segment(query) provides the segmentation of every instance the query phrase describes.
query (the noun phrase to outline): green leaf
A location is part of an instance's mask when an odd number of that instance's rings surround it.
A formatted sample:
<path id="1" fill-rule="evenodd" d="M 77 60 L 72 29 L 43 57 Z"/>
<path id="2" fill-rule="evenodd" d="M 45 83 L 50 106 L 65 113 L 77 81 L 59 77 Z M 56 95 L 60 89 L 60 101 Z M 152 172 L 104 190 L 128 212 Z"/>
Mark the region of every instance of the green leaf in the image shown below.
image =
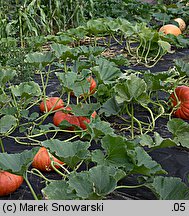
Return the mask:
<path id="1" fill-rule="evenodd" d="M 189 147 L 188 139 L 189 135 L 189 124 L 183 120 L 178 118 L 174 118 L 176 119 L 171 119 L 167 124 L 168 130 L 172 133 L 174 138 L 173 139 L 174 142 L 178 145 L 182 145 L 184 147 Z"/>
<path id="2" fill-rule="evenodd" d="M 77 196 L 82 198 L 83 199 L 88 199 L 93 196 L 94 192 L 93 189 L 93 185 L 90 179 L 89 172 L 85 171 L 83 171 L 79 173 L 74 172 L 70 174 L 68 184 L 69 182 L 69 186 L 76 191 Z"/>
<path id="3" fill-rule="evenodd" d="M 49 124 L 44 124 L 39 126 L 41 130 L 42 131 L 40 132 L 45 131 L 58 128 L 59 127 L 57 127 L 53 124 L 51 123 L 47 123 Z"/>
<path id="4" fill-rule="evenodd" d="M 28 81 L 30 82 L 26 82 L 20 83 L 21 84 L 15 86 L 11 86 L 11 89 L 13 93 L 16 97 L 27 98 L 39 96 L 41 95 L 41 90 L 39 85 L 33 81 Z"/>
<path id="5" fill-rule="evenodd" d="M 56 75 L 65 89 L 68 91 L 73 91 L 74 86 L 77 79 L 77 74 L 73 72 L 69 72 L 65 73 L 55 72 Z"/>
<path id="6" fill-rule="evenodd" d="M 76 116 L 84 116 L 88 117 L 86 116 L 90 117 L 92 113 L 100 108 L 100 104 L 98 103 L 82 104 L 80 103 L 76 105 L 72 104 L 70 106 L 72 109 L 72 113 Z"/>
<path id="7" fill-rule="evenodd" d="M 115 178 L 114 179 L 115 172 L 116 174 L 117 169 L 113 167 L 101 165 L 93 167 L 89 171 L 90 175 L 90 179 L 93 184 L 93 185 L 95 189 L 95 193 L 101 196 L 105 196 L 110 193 L 114 191 L 116 186 L 117 186 L 117 182 Z"/>
<path id="8" fill-rule="evenodd" d="M 7 82 L 12 80 L 16 75 L 16 71 L 12 69 L 7 67 L 5 68 L 1 67 L 0 70 L 0 83 L 1 85 L 5 85 Z"/>
<path id="9" fill-rule="evenodd" d="M 120 110 L 120 106 L 119 105 L 115 99 L 115 97 L 113 97 L 109 99 L 101 106 L 100 113 L 105 113 L 106 116 L 116 115 L 118 114 Z"/>
<path id="10" fill-rule="evenodd" d="M 176 59 L 175 62 L 175 66 L 177 69 L 181 74 L 181 75 L 185 75 L 185 73 L 188 77 L 189 75 L 189 63 L 187 62 L 187 58 L 185 62 L 184 59 Z"/>
<path id="11" fill-rule="evenodd" d="M 120 69 L 112 62 L 102 58 L 98 59 L 96 61 L 97 66 L 93 67 L 92 70 L 94 74 L 95 74 L 98 81 L 98 83 L 102 83 L 107 84 L 115 83 L 118 77 L 119 78 L 122 74 L 122 73 Z"/>
<path id="12" fill-rule="evenodd" d="M 102 24 L 104 23 L 104 20 L 102 19 L 95 19 L 97 20 L 89 19 L 91 20 L 87 21 L 86 26 L 86 30 L 90 33 L 88 34 L 96 35 L 100 34 L 100 35 L 107 32 L 107 28 L 106 25 Z"/>
<path id="13" fill-rule="evenodd" d="M 78 97 L 82 95 L 88 94 L 89 92 L 90 87 L 90 83 L 85 79 L 83 80 L 77 80 L 72 87 L 74 93 L 76 97 Z"/>
<path id="14" fill-rule="evenodd" d="M 78 73 L 70 72 L 65 73 L 55 72 L 56 75 L 60 81 L 63 87 L 68 92 L 74 91 L 75 96 L 79 97 L 79 96 L 89 92 L 90 86 L 90 84 L 84 76 L 80 76 L 76 74 Z"/>
<path id="15" fill-rule="evenodd" d="M 41 143 L 41 144 L 47 148 L 49 148 L 51 153 L 55 153 L 56 157 L 57 156 L 69 166 L 72 168 L 75 168 L 78 163 L 85 159 L 87 159 L 90 154 L 89 150 L 88 149 L 90 145 L 90 143 L 89 142 L 77 141 L 71 142 L 67 142 L 61 141 L 57 139 L 53 139 L 51 140 L 46 140 Z"/>
<path id="16" fill-rule="evenodd" d="M 153 13 L 153 17 L 157 20 L 162 22 L 162 20 L 166 23 L 170 21 L 171 17 L 169 14 L 160 12 L 155 12 L 157 13 Z"/>
<path id="17" fill-rule="evenodd" d="M 140 101 L 146 94 L 147 86 L 144 80 L 134 75 L 130 75 L 130 77 L 123 83 L 119 83 L 115 85 L 116 100 L 118 103 L 129 102 L 133 100 L 138 101 L 136 100 Z"/>
<path id="18" fill-rule="evenodd" d="M 145 72 L 144 77 L 144 81 L 146 82 L 147 86 L 150 91 L 155 91 L 163 89 L 165 89 L 164 83 L 170 75 L 166 70 L 166 72 L 162 72 L 156 73 L 154 74 L 149 71 L 150 72 Z"/>
<path id="19" fill-rule="evenodd" d="M 99 117 L 94 118 L 96 119 L 91 119 L 91 121 L 88 125 L 87 123 L 87 132 L 91 137 L 91 139 L 98 139 L 106 135 L 107 134 L 114 134 L 114 130 L 111 127 L 110 123 L 109 123 L 105 121 L 101 121 Z"/>
<path id="20" fill-rule="evenodd" d="M 77 48 L 81 56 L 82 55 L 83 55 L 89 58 L 91 56 L 89 55 L 93 55 L 95 56 L 99 55 L 103 52 L 105 48 L 104 47 L 100 47 L 96 46 L 95 47 L 91 46 L 80 46 Z"/>
<path id="21" fill-rule="evenodd" d="M 16 114 L 17 112 L 17 108 L 15 107 L 4 107 L 0 110 L 0 114 L 5 115 L 12 115 L 12 116 Z"/>
<path id="22" fill-rule="evenodd" d="M 48 51 L 50 52 L 38 52 L 30 53 L 26 55 L 25 62 L 32 64 L 39 67 L 41 64 L 44 67 L 48 65 L 49 64 L 54 61 L 55 57 L 52 52 Z"/>
<path id="23" fill-rule="evenodd" d="M 105 155 L 101 150 L 97 149 L 95 150 L 93 150 L 91 154 L 91 158 L 93 162 L 95 162 L 100 165 L 106 164 L 106 160 Z"/>
<path id="24" fill-rule="evenodd" d="M 154 133 L 154 141 L 153 139 L 150 135 L 144 134 L 140 136 L 140 141 L 139 141 L 141 145 L 142 146 L 146 146 L 152 149 L 153 150 L 160 148 L 165 148 L 170 147 L 177 146 L 175 142 L 171 139 L 169 138 L 165 139 L 161 137 L 159 133 L 155 132 Z"/>
<path id="25" fill-rule="evenodd" d="M 0 120 L 0 133 L 5 133 L 9 131 L 12 127 L 17 125 L 17 120 L 14 116 L 10 115 L 7 115 L 3 116 Z"/>
<path id="26" fill-rule="evenodd" d="M 162 169 L 161 165 L 156 162 L 157 161 L 152 160 L 152 159 L 142 147 L 138 146 L 139 147 L 136 147 L 134 151 L 130 151 L 130 156 L 132 157 L 135 164 L 135 166 L 132 172 L 138 174 L 138 173 L 149 176 L 151 175 L 160 174 L 167 174 L 167 172 L 166 171 Z"/>
<path id="27" fill-rule="evenodd" d="M 176 51 L 172 50 L 171 49 L 171 44 L 166 41 L 160 40 L 158 42 L 159 46 L 163 49 L 163 53 L 168 53 L 166 52 L 170 53 L 174 53 Z"/>
<path id="28" fill-rule="evenodd" d="M 42 192 L 44 196 L 47 200 L 72 200 L 77 199 L 77 197 L 73 190 L 72 192 L 71 190 L 68 183 L 66 181 L 62 180 L 57 180 L 53 181 L 44 188 L 43 187 Z"/>
<path id="29" fill-rule="evenodd" d="M 51 46 L 51 47 L 55 52 L 55 56 L 58 58 L 63 58 L 61 59 L 66 60 L 67 58 L 76 59 L 77 59 L 78 53 L 78 51 L 76 49 L 72 48 L 71 48 L 68 46 L 61 44 L 53 43 Z"/>
<path id="30" fill-rule="evenodd" d="M 133 168 L 133 164 L 131 163 L 131 159 L 129 154 L 128 156 L 127 147 L 128 142 L 124 137 L 120 136 L 114 136 L 107 134 L 102 140 L 102 147 L 104 148 L 106 152 L 104 161 L 106 165 L 107 164 L 112 165 L 116 167 L 123 167 L 127 169 L 127 170 L 131 170 Z M 99 160 L 98 162 L 100 162 Z"/>
<path id="31" fill-rule="evenodd" d="M 68 177 L 68 181 L 66 182 L 62 180 L 52 182 L 43 189 L 42 188 L 42 192 L 47 199 L 61 200 L 79 199 L 92 200 L 103 199 L 107 195 L 113 191 L 114 191 L 118 181 L 125 176 L 125 173 L 121 170 L 118 169 L 114 167 L 106 166 L 96 166 L 89 169 L 91 170 L 88 171 L 75 172 L 75 171 L 71 172 L 67 177 Z"/>
<path id="32" fill-rule="evenodd" d="M 23 175 L 26 171 L 32 162 L 35 155 L 38 152 L 39 148 L 40 147 L 36 147 L 29 150 L 24 150 L 23 152 L 19 153 L 12 154 L 4 153 L 0 153 L 0 169 L 14 173 L 19 175 Z"/>
<path id="33" fill-rule="evenodd" d="M 66 45 L 72 43 L 70 42 L 74 42 L 74 38 L 67 35 L 65 34 L 67 33 L 64 33 L 61 35 L 56 36 L 58 35 L 48 35 L 47 34 L 46 39 L 50 41 L 55 41 L 56 43 Z"/>
<path id="34" fill-rule="evenodd" d="M 120 54 L 121 55 L 116 55 L 116 56 L 110 59 L 110 61 L 115 63 L 116 65 L 121 66 L 127 66 L 131 63 L 129 61 L 124 55 Z"/>
<path id="35" fill-rule="evenodd" d="M 76 191 L 77 196 L 83 199 L 101 199 L 113 191 L 114 191 L 118 181 L 125 176 L 125 173 L 121 170 L 118 169 L 114 167 L 108 166 L 98 165 L 98 166 L 91 167 L 89 171 L 83 171 L 79 173 L 73 172 L 70 174 L 68 182 L 71 188 Z"/>
<path id="36" fill-rule="evenodd" d="M 22 118 L 29 119 L 27 120 L 32 120 L 36 119 L 39 115 L 39 113 L 35 112 L 31 113 L 30 117 L 29 114 L 29 110 L 23 109 L 25 110 L 21 110 L 20 115 L 21 113 Z"/>
<path id="37" fill-rule="evenodd" d="M 155 177 L 152 183 L 149 183 L 145 185 L 150 188 L 156 195 L 158 199 L 163 200 L 188 200 L 189 198 L 189 189 L 186 184 L 183 183 L 180 178 L 172 177 L 168 177 L 159 176 Z"/>
<path id="38" fill-rule="evenodd" d="M 175 136 L 176 136 L 181 133 L 185 131 L 185 132 L 189 132 L 189 124 L 183 120 L 179 118 L 174 118 L 170 120 L 169 120 L 167 124 L 167 127 L 170 132 Z"/>

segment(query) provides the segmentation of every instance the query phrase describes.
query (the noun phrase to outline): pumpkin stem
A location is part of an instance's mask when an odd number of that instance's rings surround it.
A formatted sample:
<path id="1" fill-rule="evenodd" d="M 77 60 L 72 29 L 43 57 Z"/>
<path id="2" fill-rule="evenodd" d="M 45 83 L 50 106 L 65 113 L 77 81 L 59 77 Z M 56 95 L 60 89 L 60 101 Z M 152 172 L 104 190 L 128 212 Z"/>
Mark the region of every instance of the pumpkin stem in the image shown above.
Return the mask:
<path id="1" fill-rule="evenodd" d="M 27 171 L 23 176 L 23 177 L 27 184 L 35 200 L 38 200 L 38 198 L 34 190 L 29 181 L 27 177 Z"/>

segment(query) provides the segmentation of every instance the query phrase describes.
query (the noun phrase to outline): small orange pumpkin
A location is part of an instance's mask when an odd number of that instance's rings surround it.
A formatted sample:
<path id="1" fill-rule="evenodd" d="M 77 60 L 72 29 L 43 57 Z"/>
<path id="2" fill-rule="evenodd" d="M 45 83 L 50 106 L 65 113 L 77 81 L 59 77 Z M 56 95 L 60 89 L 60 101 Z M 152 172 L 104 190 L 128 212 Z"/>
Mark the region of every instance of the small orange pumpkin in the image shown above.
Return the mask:
<path id="1" fill-rule="evenodd" d="M 177 36 L 183 33 L 181 32 L 180 28 L 175 25 L 171 24 L 168 24 L 163 26 L 159 29 L 159 32 L 162 32 L 167 35 L 168 34 L 172 34 L 176 36 Z"/>

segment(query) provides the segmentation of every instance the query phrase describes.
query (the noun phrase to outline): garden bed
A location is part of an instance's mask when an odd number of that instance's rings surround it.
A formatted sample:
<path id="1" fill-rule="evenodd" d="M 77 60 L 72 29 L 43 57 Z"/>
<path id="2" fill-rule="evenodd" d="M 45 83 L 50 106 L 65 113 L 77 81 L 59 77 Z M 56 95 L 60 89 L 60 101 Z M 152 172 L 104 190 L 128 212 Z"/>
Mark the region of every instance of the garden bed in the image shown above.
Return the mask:
<path id="1" fill-rule="evenodd" d="M 18 199 L 23 200 L 39 199 L 48 200 L 76 200 L 80 199 L 87 200 L 126 200 L 189 199 L 188 167 L 189 153 L 189 145 L 188 141 L 189 133 L 188 95 L 189 87 L 188 28 L 181 31 L 174 19 L 177 7 L 178 15 L 182 14 L 185 19 L 188 9 L 188 4 L 184 1 L 167 6 L 167 16 L 162 5 L 151 5 L 135 2 L 131 0 L 127 2 L 126 7 L 129 13 L 125 16 L 122 11 L 124 3 L 120 1 L 117 8 L 120 12 L 114 11 L 114 0 L 110 5 L 96 1 L 92 4 L 83 0 L 84 6 L 90 6 L 91 11 L 82 10 L 75 10 L 74 14 L 64 23 L 58 22 L 57 5 L 51 2 L 51 11 L 45 14 L 46 8 L 43 1 L 36 5 L 26 5 L 22 12 L 18 9 L 19 19 L 12 11 L 9 17 L 12 21 L 9 26 L 14 27 L 14 19 L 20 21 L 18 30 L 1 32 L 0 81 L 0 174 L 9 180 L 6 175 L 15 174 L 21 183 L 14 190 L 7 192 L 7 195 L 1 194 L 6 184 L 0 182 L 0 199 L 8 200 Z M 157 31 L 164 22 L 173 23 L 180 35 L 168 34 Z M 25 20 L 26 14 L 36 12 L 34 19 L 28 23 L 29 19 Z M 103 17 L 101 9 L 95 8 L 99 4 L 108 8 Z M 66 9 L 63 13 L 68 14 L 75 8 L 77 1 L 70 6 L 70 11 Z M 80 14 L 83 22 L 79 25 L 78 20 Z M 52 22 L 46 22 L 49 15 Z M 55 17 L 50 16 L 53 10 Z M 105 15 L 110 12 L 112 17 Z M 22 3 L 16 1 L 17 6 Z M 136 11 L 136 3 L 139 6 Z"/>
<path id="2" fill-rule="evenodd" d="M 176 177 L 181 178 L 188 186 L 188 178 L 189 166 L 188 168 L 189 153 L 187 148 L 177 147 L 158 149 L 153 151 L 149 153 L 153 160 L 157 161 L 162 167 L 164 169 L 168 172 L 168 176 Z M 120 189 L 108 195 L 105 199 L 133 199 L 131 200 L 140 199 L 156 199 L 155 195 L 146 187 L 141 188 L 127 189 Z M 174 64 L 173 60 L 180 59 L 186 59 L 189 52 L 188 49 L 183 49 L 173 54 L 169 54 L 165 55 L 161 61 L 157 65 L 150 69 L 151 73 L 155 73 L 163 71 L 167 71 Z M 0 198 L 1 199 L 14 200 L 12 199 L 20 200 L 18 199 L 25 200 L 33 199 L 33 196 L 28 187 L 26 183 L 23 183 L 19 189 L 12 194 Z M 27 149 L 30 150 L 34 146 L 21 145 L 9 138 L 3 140 L 5 151 L 12 154 L 21 152 Z M 41 191 L 46 185 L 44 180 L 32 174 L 28 174 L 28 178 L 35 192 L 40 199 L 44 199 Z M 60 82 L 53 72 L 50 78 L 46 90 L 46 94 L 49 96 L 58 96 L 60 87 Z M 168 119 L 164 117 L 158 119 L 155 128 L 153 132 L 157 132 L 164 138 L 171 138 L 172 136 L 168 130 L 166 124 L 167 126 Z M 111 117 L 104 117 L 104 120 L 112 124 L 114 128 L 119 135 L 123 122 L 115 116 Z M 122 179 L 119 184 L 122 185 L 133 185 L 137 184 L 137 175 L 132 175 L 128 178 Z M 139 107 L 136 113 L 136 117 L 141 120 L 145 120 L 149 113 Z M 56 179 L 60 180 L 62 177 L 55 172 L 48 173 L 44 173 L 46 177 L 54 180 Z M 139 65 L 139 66 L 120 67 L 125 70 L 130 69 L 139 71 L 142 70 L 149 70 L 148 68 Z M 30 112 L 35 112 L 40 113 L 39 106 L 34 106 Z M 50 114 L 43 124 L 47 124 L 52 122 L 52 117 Z M 35 75 L 34 80 L 41 86 L 39 75 Z M 166 100 L 167 98 L 167 93 L 161 93 L 160 98 Z M 124 130 L 120 133 L 125 136 L 129 136 L 129 132 Z M 21 135 L 20 134 L 18 131 L 11 135 L 16 137 Z M 64 139 L 68 138 L 71 136 L 68 134 L 64 134 Z M 55 137 L 62 139 L 62 134 L 61 133 Z M 95 145 L 91 147 L 94 149 L 97 147 Z M 44 136 L 41 140 L 45 140 Z M 73 100 L 74 103 L 74 97 Z"/>

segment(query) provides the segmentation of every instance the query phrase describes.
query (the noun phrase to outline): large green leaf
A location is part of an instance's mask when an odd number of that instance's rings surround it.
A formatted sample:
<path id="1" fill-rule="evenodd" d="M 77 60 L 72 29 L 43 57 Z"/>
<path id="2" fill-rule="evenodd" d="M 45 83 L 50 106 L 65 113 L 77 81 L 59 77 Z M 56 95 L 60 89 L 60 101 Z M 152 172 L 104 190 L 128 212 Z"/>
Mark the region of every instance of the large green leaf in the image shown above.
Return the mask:
<path id="1" fill-rule="evenodd" d="M 133 166 L 132 162 L 131 164 L 131 159 L 127 151 L 127 141 L 124 137 L 120 136 L 114 136 L 107 134 L 102 140 L 102 146 L 105 150 L 106 152 L 104 160 L 104 163 L 118 167 L 123 167 L 127 169 L 128 170 L 132 170 Z M 101 161 L 97 161 L 98 163 Z"/>
<path id="2" fill-rule="evenodd" d="M 183 60 L 185 59 L 176 59 L 175 62 L 175 66 L 180 73 L 181 75 L 185 75 L 185 73 L 188 77 L 189 75 L 189 64 L 187 60 L 187 57 L 185 61 Z"/>
<path id="3" fill-rule="evenodd" d="M 77 195 L 83 199 L 101 199 L 105 197 L 105 196 L 113 191 L 117 185 L 118 181 L 126 175 L 123 171 L 111 166 L 98 165 L 93 167 L 88 171 L 84 171 L 79 173 L 73 172 L 69 177 L 68 184 L 69 182 L 70 187 L 76 191 Z"/>
<path id="4" fill-rule="evenodd" d="M 169 120 L 167 124 L 168 130 L 174 135 L 172 136 L 177 136 L 179 134 L 183 132 L 189 132 L 189 124 L 185 121 L 179 118 L 174 118 L 170 120 Z"/>
<path id="5" fill-rule="evenodd" d="M 89 172 L 85 171 L 83 171 L 79 173 L 74 172 L 69 176 L 69 180 L 68 182 L 71 188 L 75 190 L 78 197 L 81 197 L 83 199 L 88 199 L 94 195 L 93 185 L 90 179 L 90 177 Z"/>
<path id="6" fill-rule="evenodd" d="M 140 100 L 144 102 L 143 99 L 148 98 L 147 95 L 146 90 L 147 92 L 147 86 L 145 82 L 142 78 L 140 78 L 135 75 L 130 75 L 126 81 L 122 83 L 119 83 L 115 85 L 116 99 L 116 100 L 118 103 L 129 102 L 133 100 L 137 101 L 141 101 Z"/>
<path id="7" fill-rule="evenodd" d="M 154 150 L 154 149 L 170 147 L 177 146 L 175 142 L 172 139 L 168 138 L 165 139 L 161 137 L 159 133 L 155 132 L 154 133 L 154 138 L 153 140 L 152 136 L 145 134 L 141 135 L 139 139 L 140 139 L 140 143 L 142 146 L 146 146 Z"/>
<path id="8" fill-rule="evenodd" d="M 163 89 L 165 89 L 165 82 L 170 75 L 170 73 L 166 71 L 167 72 L 162 72 L 156 73 L 154 74 L 149 71 L 150 72 L 145 72 L 144 75 L 144 79 L 146 83 L 149 90 L 151 91 L 155 91 Z"/>
<path id="9" fill-rule="evenodd" d="M 25 60 L 26 62 L 34 65 L 39 67 L 41 65 L 44 67 L 54 61 L 55 57 L 52 52 L 48 51 L 50 52 L 36 52 L 27 54 Z"/>
<path id="10" fill-rule="evenodd" d="M 152 183 L 149 183 L 145 185 L 150 188 L 156 195 L 158 199 L 163 200 L 188 200 L 189 198 L 189 187 L 185 184 L 182 182 L 180 178 L 172 177 L 170 177 L 156 176 L 153 181 Z"/>
<path id="11" fill-rule="evenodd" d="M 99 83 L 109 84 L 114 83 L 116 82 L 117 78 L 119 78 L 122 74 L 121 70 L 112 62 L 102 58 L 100 58 L 96 60 L 96 63 L 98 65 L 92 68 L 93 73 L 95 74 L 97 79 Z"/>
<path id="12" fill-rule="evenodd" d="M 16 75 L 16 71 L 10 68 L 0 68 L 0 83 L 1 85 L 5 85 L 7 82 L 12 80 Z"/>
<path id="13" fill-rule="evenodd" d="M 77 141 L 71 142 L 67 142 L 61 141 L 57 139 L 53 139 L 51 140 L 46 140 L 42 142 L 42 145 L 50 149 L 50 152 L 55 153 L 56 157 L 57 156 L 69 166 L 72 168 L 76 167 L 77 164 L 88 157 L 89 156 L 89 152 L 88 148 L 89 148 L 90 144 L 89 142 Z"/>
<path id="14" fill-rule="evenodd" d="M 15 86 L 11 86 L 11 89 L 14 95 L 18 97 L 27 98 L 39 96 L 41 95 L 41 90 L 39 85 L 33 81 L 28 81 L 30 82 L 26 82 L 20 83 L 21 84 Z"/>
<path id="15" fill-rule="evenodd" d="M 69 36 L 70 35 L 65 34 L 68 32 L 60 32 L 59 35 L 48 35 L 47 34 L 46 39 L 52 42 L 53 41 L 60 44 L 66 45 L 72 43 L 70 42 L 74 42 L 74 38 Z"/>
<path id="16" fill-rule="evenodd" d="M 90 117 L 93 112 L 99 109 L 100 105 L 99 103 L 92 103 L 86 104 L 80 103 L 76 105 L 72 104 L 74 105 L 70 105 L 70 106 L 72 109 L 72 113 L 76 116 L 86 116 Z"/>
<path id="17" fill-rule="evenodd" d="M 90 178 L 91 182 L 92 182 L 95 189 L 95 193 L 101 196 L 105 196 L 110 193 L 114 191 L 116 186 L 117 186 L 117 182 L 114 176 L 117 170 L 116 168 L 109 166 L 100 165 L 94 167 L 89 170 Z"/>
<path id="18" fill-rule="evenodd" d="M 72 200 L 77 199 L 77 197 L 75 193 L 69 188 L 69 184 L 66 181 L 62 180 L 56 180 L 54 181 L 53 181 L 44 188 L 43 187 L 42 192 L 45 198 L 49 200 Z"/>
<path id="19" fill-rule="evenodd" d="M 119 105 L 115 99 L 115 97 L 113 97 L 109 99 L 101 106 L 100 113 L 105 113 L 106 116 L 115 115 L 117 115 L 118 114 L 120 110 L 120 106 Z"/>
<path id="20" fill-rule="evenodd" d="M 107 33 L 107 28 L 105 24 L 104 26 L 104 21 L 106 20 L 102 19 L 94 19 L 96 20 L 90 19 L 86 24 L 86 30 L 90 33 L 88 34 L 92 35 L 90 34 L 95 35 L 101 34 L 100 35 L 104 33 Z"/>
<path id="21" fill-rule="evenodd" d="M 105 154 L 103 155 L 100 151 L 96 150 L 92 155 L 92 160 L 100 164 L 112 165 L 116 167 L 121 167 L 126 171 L 132 172 L 135 173 L 139 173 L 145 175 L 163 174 L 166 173 L 156 161 L 152 160 L 152 159 L 142 147 L 135 143 L 127 140 L 121 136 L 111 135 L 106 135 L 102 140 L 102 146 L 105 150 Z"/>
<path id="22" fill-rule="evenodd" d="M 109 123 L 105 121 L 101 121 L 101 120 L 98 116 L 94 119 L 92 119 L 92 121 L 88 124 L 87 125 L 87 135 L 88 133 L 91 137 L 91 139 L 99 139 L 107 134 L 114 134 L 114 130 L 111 127 L 110 123 Z"/>
<path id="23" fill-rule="evenodd" d="M 99 55 L 104 51 L 104 47 L 94 46 L 96 47 L 92 46 L 80 46 L 77 48 L 81 56 L 82 55 L 83 55 L 87 57 L 90 57 L 90 55 L 94 55 L 95 56 Z"/>
<path id="24" fill-rule="evenodd" d="M 89 82 L 85 79 L 81 80 L 77 80 L 72 87 L 73 91 L 75 96 L 78 97 L 82 95 L 88 94 L 89 92 L 90 86 L 90 82 Z"/>
<path id="25" fill-rule="evenodd" d="M 174 53 L 176 51 L 172 50 L 171 49 L 171 44 L 169 42 L 161 40 L 159 40 L 158 43 L 161 48 L 162 48 L 163 52 L 164 53 L 168 53 L 166 52 L 170 53 Z"/>
<path id="26" fill-rule="evenodd" d="M 3 116 L 0 120 L 0 133 L 5 133 L 9 131 L 12 127 L 17 125 L 17 120 L 14 116 L 10 115 L 7 115 Z"/>
<path id="27" fill-rule="evenodd" d="M 77 59 L 78 53 L 79 53 L 77 49 L 71 48 L 68 46 L 62 44 L 54 43 L 51 46 L 51 47 L 55 52 L 55 56 L 58 58 L 63 58 L 61 59 L 66 60 L 67 58 L 76 59 Z"/>
<path id="28" fill-rule="evenodd" d="M 150 175 L 163 174 L 167 174 L 167 172 L 166 171 L 162 169 L 161 165 L 151 158 L 148 154 L 142 147 L 138 146 L 137 146 L 134 151 L 130 151 L 130 155 L 133 159 L 135 166 L 132 172 L 138 174 L 138 173 L 149 176 Z"/>
<path id="29" fill-rule="evenodd" d="M 74 92 L 75 96 L 79 97 L 79 96 L 89 92 L 90 86 L 90 84 L 84 76 L 80 76 L 76 74 L 78 73 L 70 72 L 65 73 L 55 72 L 56 75 L 60 81 L 64 89 L 68 92 Z"/>
<path id="30" fill-rule="evenodd" d="M 0 153 L 0 169 L 14 173 L 19 175 L 23 175 L 25 173 L 29 166 L 32 162 L 35 155 L 38 152 L 39 148 L 40 147 L 36 147 L 29 150 L 24 150 L 23 152 L 19 153 L 12 154 L 4 153 Z"/>
<path id="31" fill-rule="evenodd" d="M 167 124 L 167 126 L 169 130 L 173 135 L 173 141 L 178 145 L 182 145 L 184 147 L 189 147 L 188 136 L 189 138 L 189 124 L 183 120 L 178 118 L 179 119 L 174 118 L 176 119 L 171 119 Z"/>
<path id="32" fill-rule="evenodd" d="M 77 74 L 73 72 L 70 72 L 64 73 L 57 72 L 55 73 L 58 78 L 65 89 L 69 90 L 67 91 L 72 91 L 74 86 L 74 84 L 77 79 Z"/>

